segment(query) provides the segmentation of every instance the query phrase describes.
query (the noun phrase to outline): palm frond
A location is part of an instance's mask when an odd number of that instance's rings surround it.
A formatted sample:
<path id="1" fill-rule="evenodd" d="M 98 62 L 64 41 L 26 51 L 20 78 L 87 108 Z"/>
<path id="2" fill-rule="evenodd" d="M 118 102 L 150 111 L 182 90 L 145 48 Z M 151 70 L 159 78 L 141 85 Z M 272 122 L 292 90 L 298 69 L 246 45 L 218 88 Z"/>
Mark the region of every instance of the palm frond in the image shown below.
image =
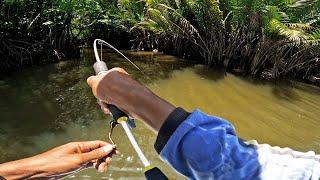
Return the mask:
<path id="1" fill-rule="evenodd" d="M 310 29 L 314 28 L 311 24 L 307 23 L 286 23 L 287 26 L 292 29 L 301 30 L 312 30 Z"/>
<path id="2" fill-rule="evenodd" d="M 289 7 L 294 8 L 305 8 L 307 6 L 311 6 L 312 4 L 317 2 L 319 0 L 298 0 L 293 4 L 289 5 Z"/>

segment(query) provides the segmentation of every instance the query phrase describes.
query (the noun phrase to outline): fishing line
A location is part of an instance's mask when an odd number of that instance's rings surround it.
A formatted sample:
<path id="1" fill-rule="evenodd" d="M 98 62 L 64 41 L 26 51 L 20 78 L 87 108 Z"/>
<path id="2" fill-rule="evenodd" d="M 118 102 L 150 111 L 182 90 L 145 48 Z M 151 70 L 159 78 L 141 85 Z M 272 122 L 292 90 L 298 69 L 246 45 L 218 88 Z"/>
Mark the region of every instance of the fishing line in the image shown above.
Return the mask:
<path id="1" fill-rule="evenodd" d="M 117 49 L 110 44 L 103 40 L 99 39 L 95 39 L 94 42 L 94 52 L 96 60 L 97 61 L 102 61 L 99 56 L 98 53 L 97 46 L 97 42 L 100 46 L 101 44 L 101 58 L 102 56 L 102 45 L 105 45 L 114 50 L 119 54 L 125 59 L 129 62 L 137 69 L 141 72 L 143 73 L 143 72 L 138 66 L 122 53 Z"/>
<path id="2" fill-rule="evenodd" d="M 168 179 L 164 173 L 158 168 L 151 165 L 151 164 L 148 160 L 139 146 L 131 131 L 131 129 L 135 127 L 134 120 L 130 119 L 128 115 L 115 106 L 111 104 L 107 104 L 107 107 L 110 111 L 113 117 L 113 119 L 110 123 L 110 131 L 108 135 L 109 139 L 113 145 L 114 143 L 111 136 L 114 128 L 117 124 L 121 124 L 121 125 L 125 132 L 129 140 L 137 154 L 142 163 L 144 167 L 144 173 L 147 180 L 168 180 Z M 114 47 L 108 43 L 100 39 L 96 39 L 93 44 L 94 48 L 94 52 L 96 60 L 95 64 L 93 66 L 95 71 L 97 75 L 104 74 L 108 73 L 108 68 L 105 62 L 102 61 L 102 56 L 103 52 L 102 45 L 105 45 L 114 50 L 123 57 L 129 62 L 137 69 L 141 72 L 143 73 L 141 69 L 134 63 L 122 53 Z M 97 48 L 97 42 L 100 46 L 101 55 L 101 59 L 100 59 Z"/>
<path id="3" fill-rule="evenodd" d="M 145 167 L 147 167 L 151 165 L 150 163 L 145 156 L 142 151 L 134 137 L 132 133 L 128 124 L 127 120 L 119 122 L 123 128 L 131 143 L 139 158 Z M 105 45 L 114 50 L 118 53 L 128 61 L 137 69 L 142 72 L 142 70 L 134 63 L 127 57 L 122 53 L 114 47 L 108 43 L 103 40 L 99 39 L 96 39 L 94 42 L 94 51 L 95 57 L 97 62 L 102 61 L 102 50 L 103 52 L 102 46 Z M 112 133 L 114 128 L 118 123 L 114 121 L 111 121 L 110 124 L 110 131 L 108 135 L 108 137 L 112 144 L 115 144 L 112 138 Z M 100 46 L 100 52 L 101 56 L 99 57 L 97 47 L 97 42 Z M 101 71 L 97 74 L 101 74 L 106 73 L 106 71 Z"/>

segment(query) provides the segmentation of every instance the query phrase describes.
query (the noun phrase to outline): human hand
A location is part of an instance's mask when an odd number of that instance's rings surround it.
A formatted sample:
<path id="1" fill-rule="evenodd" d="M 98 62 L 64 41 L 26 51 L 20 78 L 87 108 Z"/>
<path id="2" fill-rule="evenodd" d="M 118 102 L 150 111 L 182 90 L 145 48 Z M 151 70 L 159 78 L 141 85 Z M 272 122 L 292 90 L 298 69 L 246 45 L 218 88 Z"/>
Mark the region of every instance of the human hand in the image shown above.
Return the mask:
<path id="1" fill-rule="evenodd" d="M 124 69 L 120 68 L 114 68 L 106 72 L 107 73 L 89 77 L 87 80 L 88 85 L 92 88 L 93 95 L 98 99 L 98 103 L 105 114 L 110 114 L 110 111 L 108 109 L 107 104 L 112 104 L 116 106 L 124 112 L 129 115 L 133 117 L 136 115 L 134 113 L 136 108 L 132 107 L 132 102 L 134 102 L 130 96 L 133 91 L 139 91 L 143 92 L 147 89 L 136 81 L 130 77 Z"/>
<path id="2" fill-rule="evenodd" d="M 98 100 L 99 105 L 100 105 L 102 110 L 107 114 L 109 113 L 106 104 L 112 104 L 125 111 L 128 111 L 128 108 L 124 107 L 124 102 L 128 101 L 128 99 L 125 101 L 123 97 L 127 96 L 130 91 L 134 89 L 141 88 L 145 88 L 137 82 L 131 78 L 125 70 L 121 68 L 114 68 L 108 71 L 107 72 L 107 73 L 89 77 L 87 80 L 88 85 L 92 88 L 92 91 L 94 95 Z"/>
<path id="3" fill-rule="evenodd" d="M 121 110 L 130 116 L 136 119 L 140 119 L 147 124 L 156 131 L 158 131 L 165 120 L 168 116 L 175 108 L 174 106 L 156 95 L 146 87 L 142 85 L 130 77 L 126 72 L 126 71 L 120 68 L 114 68 L 103 74 L 89 77 L 87 80 L 88 85 L 92 88 L 92 91 L 96 98 L 97 98 L 102 109 L 105 113 L 109 113 L 109 112 L 105 104 L 112 104 L 116 106 Z"/>
<path id="4" fill-rule="evenodd" d="M 20 160 L 2 164 L 0 166 L 0 175 L 7 179 L 14 179 L 37 178 L 49 178 L 58 179 L 74 173 L 87 168 L 94 167 L 100 172 L 104 172 L 107 168 L 112 159 L 112 155 L 115 151 L 115 147 L 107 142 L 99 141 L 88 141 L 86 142 L 74 142 L 70 143 L 60 146 L 41 154 L 28 158 Z"/>

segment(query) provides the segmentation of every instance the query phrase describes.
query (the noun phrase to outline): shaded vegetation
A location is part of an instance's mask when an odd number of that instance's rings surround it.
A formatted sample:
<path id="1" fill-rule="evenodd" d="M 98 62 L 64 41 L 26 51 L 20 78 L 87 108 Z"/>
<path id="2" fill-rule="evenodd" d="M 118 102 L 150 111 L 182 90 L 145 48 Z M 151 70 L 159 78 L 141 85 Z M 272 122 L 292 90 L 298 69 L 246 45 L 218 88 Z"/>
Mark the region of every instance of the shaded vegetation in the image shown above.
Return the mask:
<path id="1" fill-rule="evenodd" d="M 121 48 L 144 50 L 150 50 L 157 49 L 166 53 L 185 58 L 193 59 L 212 67 L 224 68 L 230 71 L 255 76 L 262 76 L 266 78 L 292 77 L 316 82 L 320 74 L 320 0 L 314 0 L 220 0 L 142 0 L 138 1 L 122 0 L 117 1 L 73 0 L 44 0 L 40 1 L 22 0 L 4 0 L 0 7 L 1 15 L 0 22 L 0 69 L 10 69 L 35 63 L 42 63 L 46 61 L 56 61 L 64 58 L 78 56 L 78 46 L 92 43 L 93 38 L 103 38 Z"/>
<path id="2" fill-rule="evenodd" d="M 95 37 L 102 37 L 106 38 L 111 37 L 117 38 L 117 43 L 125 31 L 118 28 L 111 27 L 112 22 L 106 21 L 113 12 L 116 7 L 113 3 L 91 0 L 42 0 L 38 1 L 32 0 L 6 0 L 1 2 L 0 7 L 0 54 L 1 58 L 0 63 L 0 67 L 2 71 L 15 69 L 29 65 L 58 61 L 62 59 L 75 57 L 79 56 L 79 46 L 92 41 Z M 126 36 L 126 41 L 129 39 Z"/>
<path id="3" fill-rule="evenodd" d="M 241 72 L 255 76 L 259 76 L 263 75 L 267 78 L 275 78 L 288 75 L 300 78 L 305 78 L 319 75 L 320 61 L 320 31 L 319 27 L 320 23 L 320 1 L 277 1 L 229 0 L 215 1 L 205 0 L 189 1 L 185 0 L 167 1 L 162 1 L 147 1 L 146 6 L 148 7 L 145 20 L 137 24 L 135 28 L 156 32 L 156 39 L 163 40 L 158 43 L 179 56 L 200 56 L 203 61 L 210 66 L 224 67 L 232 71 Z"/>

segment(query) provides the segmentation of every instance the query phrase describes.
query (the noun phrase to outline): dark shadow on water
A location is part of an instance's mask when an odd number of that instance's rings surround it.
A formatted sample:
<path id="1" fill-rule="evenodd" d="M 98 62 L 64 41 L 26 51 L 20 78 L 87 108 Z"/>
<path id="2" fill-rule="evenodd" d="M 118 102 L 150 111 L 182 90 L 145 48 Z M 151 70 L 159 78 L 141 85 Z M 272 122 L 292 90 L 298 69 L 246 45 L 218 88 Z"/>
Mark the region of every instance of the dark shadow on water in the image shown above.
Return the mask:
<path id="1" fill-rule="evenodd" d="M 293 83 L 289 81 L 279 80 L 281 81 L 276 81 L 272 88 L 272 93 L 278 98 L 282 100 L 291 101 L 299 101 L 301 98 L 297 93 L 293 91 L 294 87 L 293 88 Z"/>
<path id="2" fill-rule="evenodd" d="M 242 80 L 254 85 L 267 86 L 271 86 L 272 90 L 271 89 L 272 94 L 278 98 L 279 99 L 287 101 L 297 101 L 301 100 L 301 97 L 293 90 L 296 88 L 297 84 L 297 82 L 292 81 L 283 79 L 281 80 L 268 80 L 261 78 L 255 78 L 243 76 L 236 76 Z M 303 86 L 301 86 L 301 90 L 307 90 L 308 92 L 308 87 L 307 89 L 305 85 Z"/>
<path id="3" fill-rule="evenodd" d="M 173 72 L 173 71 L 182 69 L 193 65 L 193 63 L 183 59 L 179 59 L 179 58 L 158 53 L 154 54 L 150 52 L 138 52 L 124 51 L 123 53 L 127 55 L 142 71 L 142 72 L 135 68 L 132 64 L 128 62 L 118 55 L 114 54 L 110 54 L 106 53 L 105 56 L 109 57 L 109 61 L 107 63 L 109 68 L 116 67 L 120 67 L 125 69 L 132 77 L 140 82 L 145 84 L 150 83 L 157 80 L 170 78 Z"/>
<path id="4" fill-rule="evenodd" d="M 223 69 L 217 69 L 209 68 L 203 65 L 195 65 L 194 68 L 194 72 L 198 75 L 204 78 L 209 80 L 218 81 L 222 79 L 227 75 L 225 70 Z"/>
<path id="5" fill-rule="evenodd" d="M 311 94 L 319 95 L 320 93 L 320 87 L 314 86 L 316 85 L 307 84 L 299 82 L 295 82 L 294 84 L 293 82 L 293 87 L 300 90 L 307 92 Z"/>

